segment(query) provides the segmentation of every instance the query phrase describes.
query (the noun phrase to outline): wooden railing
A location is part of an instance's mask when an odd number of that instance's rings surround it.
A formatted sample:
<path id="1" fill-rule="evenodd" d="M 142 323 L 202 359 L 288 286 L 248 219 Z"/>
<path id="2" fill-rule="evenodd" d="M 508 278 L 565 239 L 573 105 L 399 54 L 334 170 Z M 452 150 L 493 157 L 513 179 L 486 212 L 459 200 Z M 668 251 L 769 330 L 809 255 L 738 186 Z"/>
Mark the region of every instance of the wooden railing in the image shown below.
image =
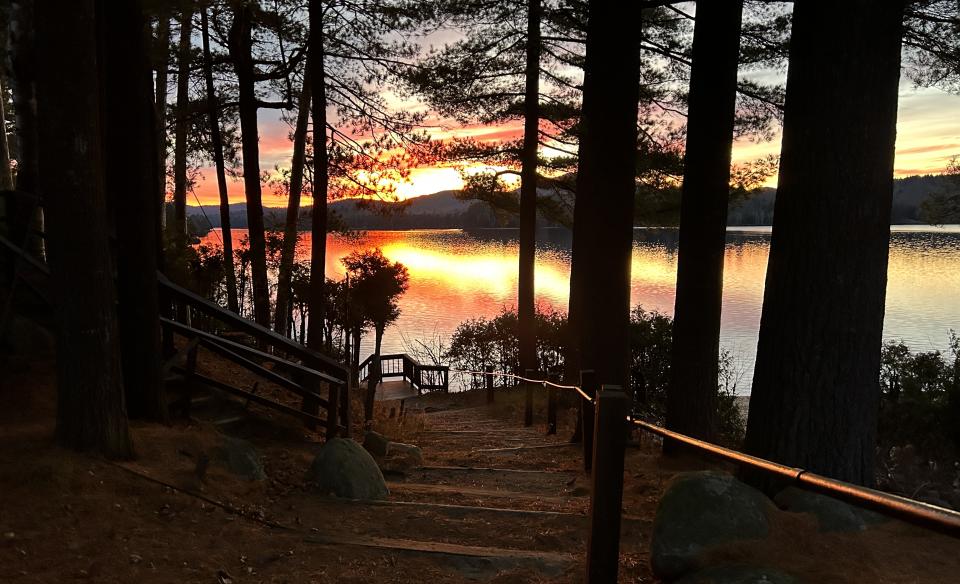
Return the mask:
<path id="1" fill-rule="evenodd" d="M 385 354 L 380 356 L 380 375 L 381 379 L 398 377 L 408 382 L 420 393 L 424 391 L 449 391 L 449 367 L 438 365 L 426 365 L 422 364 L 408 354 Z M 360 365 L 358 369 L 358 377 L 361 382 L 369 379 L 375 355 L 370 355 Z"/>
<path id="2" fill-rule="evenodd" d="M 302 418 L 310 428 L 324 425 L 329 437 L 339 432 L 349 436 L 350 420 L 348 386 L 349 373 L 346 367 L 335 360 L 311 350 L 297 342 L 227 310 L 199 295 L 170 281 L 165 275 L 157 273 L 163 312 L 169 316 L 161 318 L 168 353 L 173 345 L 171 336 L 176 335 L 198 341 L 199 345 L 296 395 L 302 400 L 300 410 L 234 386 L 225 381 L 208 378 L 189 368 L 179 370 L 189 378 L 276 410 Z M 208 324 L 212 323 L 214 327 L 201 330 L 171 317 L 177 313 L 194 317 L 205 316 Z M 240 333 L 256 342 L 256 347 L 221 336 L 227 330 Z M 327 399 L 321 396 L 323 386 L 327 387 Z M 326 419 L 320 417 L 320 408 L 326 410 Z"/>

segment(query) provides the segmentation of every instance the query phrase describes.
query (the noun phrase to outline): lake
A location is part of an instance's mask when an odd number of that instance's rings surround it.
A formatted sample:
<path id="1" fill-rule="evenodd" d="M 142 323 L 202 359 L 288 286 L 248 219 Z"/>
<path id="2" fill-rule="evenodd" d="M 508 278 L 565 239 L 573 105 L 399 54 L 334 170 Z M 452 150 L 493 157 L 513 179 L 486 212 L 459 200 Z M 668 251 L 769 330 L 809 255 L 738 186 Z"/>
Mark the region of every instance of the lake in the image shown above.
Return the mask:
<path id="1" fill-rule="evenodd" d="M 333 234 L 328 239 L 327 277 L 340 278 L 345 274 L 339 259 L 356 249 L 379 247 L 388 258 L 406 264 L 410 273 L 410 288 L 399 304 L 402 312 L 398 322 L 387 330 L 383 343 L 385 352 L 403 352 L 419 340 L 426 342 L 440 338 L 446 343 L 459 322 L 481 316 L 489 317 L 516 305 L 518 232 L 512 229 L 474 230 L 369 231 L 347 237 Z M 902 339 L 914 350 L 946 349 L 951 328 L 960 330 L 960 227 L 896 226 L 892 228 L 884 339 Z M 731 352 L 743 378 L 739 391 L 748 391 L 755 357 L 770 236 L 770 227 L 738 228 L 728 229 L 725 262 L 721 346 Z M 631 299 L 645 308 L 672 315 L 677 258 L 677 229 L 635 229 L 632 269 Z M 536 300 L 541 307 L 565 311 L 567 306 L 571 235 L 564 229 L 545 229 L 538 232 L 536 275 Z M 309 257 L 310 233 L 305 233 L 297 252 L 300 257 Z M 217 245 L 220 230 L 209 234 L 203 241 Z M 362 358 L 372 351 L 370 339 L 365 339 Z M 247 232 L 234 229 L 234 240 L 238 242 Z"/>

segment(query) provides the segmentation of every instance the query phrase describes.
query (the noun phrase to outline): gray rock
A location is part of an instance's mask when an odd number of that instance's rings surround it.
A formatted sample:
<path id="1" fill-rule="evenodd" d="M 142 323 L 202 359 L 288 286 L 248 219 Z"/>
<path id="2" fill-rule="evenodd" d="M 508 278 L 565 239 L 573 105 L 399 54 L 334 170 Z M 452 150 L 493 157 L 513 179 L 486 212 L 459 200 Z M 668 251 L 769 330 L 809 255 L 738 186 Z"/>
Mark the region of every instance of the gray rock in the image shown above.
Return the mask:
<path id="1" fill-rule="evenodd" d="M 865 530 L 869 519 L 875 523 L 881 516 L 858 508 L 837 499 L 791 486 L 781 491 L 774 497 L 774 501 L 780 508 L 790 512 L 811 513 L 817 518 L 820 532 L 855 532 Z"/>
<path id="2" fill-rule="evenodd" d="M 321 492 L 333 494 L 338 497 L 367 500 L 385 499 L 389 494 L 382 474 L 373 457 L 359 444 L 351 439 L 333 438 L 324 445 L 314 460 L 306 476 L 307 481 L 314 483 Z"/>
<path id="3" fill-rule="evenodd" d="M 423 466 L 423 458 L 422 451 L 418 446 L 402 443 L 390 442 L 387 447 L 384 463 L 385 467 L 395 471 L 405 471 Z"/>
<path id="4" fill-rule="evenodd" d="M 363 447 L 375 457 L 382 457 L 386 455 L 388 446 L 390 442 L 388 438 L 378 433 L 368 429 L 364 436 Z"/>
<path id="5" fill-rule="evenodd" d="M 217 460 L 221 463 L 232 473 L 250 480 L 262 480 L 266 478 L 262 462 L 258 453 L 252 444 L 242 439 L 231 437 L 226 437 L 223 443 L 216 453 Z"/>
<path id="6" fill-rule="evenodd" d="M 797 584 L 797 579 L 783 572 L 777 570 L 750 566 L 734 565 L 712 567 L 689 575 L 679 580 L 676 584 Z"/>
<path id="7" fill-rule="evenodd" d="M 651 546 L 651 562 L 654 573 L 663 579 L 675 579 L 696 569 L 699 555 L 710 546 L 734 541 L 765 538 L 769 531 L 769 514 L 776 511 L 773 505 L 763 493 L 738 481 L 727 473 L 707 471 L 680 474 L 671 481 L 659 504 L 654 522 Z"/>

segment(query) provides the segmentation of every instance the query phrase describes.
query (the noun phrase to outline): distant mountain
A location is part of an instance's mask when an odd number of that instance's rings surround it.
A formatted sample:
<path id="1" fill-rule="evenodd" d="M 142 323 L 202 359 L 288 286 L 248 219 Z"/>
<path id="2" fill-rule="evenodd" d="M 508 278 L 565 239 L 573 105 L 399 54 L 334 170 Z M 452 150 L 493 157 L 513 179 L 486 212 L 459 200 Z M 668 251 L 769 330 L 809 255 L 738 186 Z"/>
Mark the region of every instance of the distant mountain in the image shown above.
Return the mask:
<path id="1" fill-rule="evenodd" d="M 447 190 L 406 200 L 398 203 L 375 201 L 342 200 L 331 203 L 329 208 L 334 219 L 349 229 L 427 229 L 516 227 L 516 217 L 494 212 L 486 203 L 459 199 L 456 191 Z M 927 175 L 909 177 L 895 180 L 892 214 L 892 224 L 921 224 L 920 205 L 932 194 L 950 187 L 950 179 L 942 176 Z M 728 225 L 771 225 L 776 193 L 775 189 L 766 188 L 744 200 L 732 203 L 728 215 Z M 219 207 L 215 204 L 199 207 L 187 206 L 188 216 L 197 228 L 220 227 Z M 264 208 L 265 223 L 268 229 L 282 229 L 286 213 L 286 208 Z M 247 228 L 246 203 L 230 204 L 232 227 Z M 301 210 L 300 228 L 309 229 L 309 206 Z M 555 225 L 541 217 L 540 224 Z M 565 205 L 572 207 L 572 201 L 564 201 Z"/>
<path id="2" fill-rule="evenodd" d="M 921 204 L 933 194 L 951 188 L 951 178 L 935 175 L 921 175 L 894 180 L 894 188 L 891 224 L 923 224 L 924 222 L 920 215 Z M 732 204 L 728 214 L 728 225 L 770 225 L 772 222 L 776 190 L 771 188 L 765 188 L 745 201 Z"/>

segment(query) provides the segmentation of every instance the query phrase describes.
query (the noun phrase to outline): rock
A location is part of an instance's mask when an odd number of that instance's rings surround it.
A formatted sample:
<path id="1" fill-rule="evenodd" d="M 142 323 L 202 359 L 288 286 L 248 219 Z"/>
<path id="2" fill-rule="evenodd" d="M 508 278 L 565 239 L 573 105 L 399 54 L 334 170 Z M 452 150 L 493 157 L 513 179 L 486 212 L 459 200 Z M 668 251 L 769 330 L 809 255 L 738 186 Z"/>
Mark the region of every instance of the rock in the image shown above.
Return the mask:
<path id="1" fill-rule="evenodd" d="M 266 477 L 263 466 L 258 453 L 252 444 L 242 439 L 231 437 L 226 437 L 223 443 L 216 453 L 217 459 L 232 473 L 250 480 L 264 480 Z"/>
<path id="2" fill-rule="evenodd" d="M 390 442 L 386 437 L 371 430 L 366 432 L 364 436 L 363 447 L 375 457 L 382 457 L 386 455 L 388 446 Z"/>
<path id="3" fill-rule="evenodd" d="M 385 499 L 389 494 L 382 474 L 373 457 L 356 442 L 351 439 L 333 438 L 323 446 L 311 465 L 306 477 L 307 481 L 314 483 L 321 492 L 333 494 L 338 497 L 367 500 Z"/>
<path id="4" fill-rule="evenodd" d="M 417 468 L 423 465 L 423 457 L 421 449 L 417 446 L 403 443 L 390 442 L 387 447 L 386 455 L 384 459 L 384 466 L 395 471 L 404 471 Z"/>
<path id="5" fill-rule="evenodd" d="M 778 570 L 748 566 L 736 565 L 732 566 L 720 566 L 708 568 L 685 577 L 678 581 L 677 584 L 797 584 L 797 579 Z"/>
<path id="6" fill-rule="evenodd" d="M 651 564 L 656 575 L 664 579 L 675 579 L 697 568 L 698 556 L 709 546 L 740 540 L 758 539 L 766 537 L 769 531 L 769 514 L 775 511 L 773 504 L 763 493 L 738 481 L 727 473 L 708 471 L 681 474 L 674 478 L 668 486 L 659 504 L 654 522 L 651 546 Z"/>
<path id="7" fill-rule="evenodd" d="M 782 490 L 774 497 L 774 501 L 780 508 L 790 512 L 811 513 L 817 518 L 820 532 L 854 532 L 866 529 L 868 519 L 875 522 L 879 516 L 846 503 L 837 499 L 791 486 Z"/>

